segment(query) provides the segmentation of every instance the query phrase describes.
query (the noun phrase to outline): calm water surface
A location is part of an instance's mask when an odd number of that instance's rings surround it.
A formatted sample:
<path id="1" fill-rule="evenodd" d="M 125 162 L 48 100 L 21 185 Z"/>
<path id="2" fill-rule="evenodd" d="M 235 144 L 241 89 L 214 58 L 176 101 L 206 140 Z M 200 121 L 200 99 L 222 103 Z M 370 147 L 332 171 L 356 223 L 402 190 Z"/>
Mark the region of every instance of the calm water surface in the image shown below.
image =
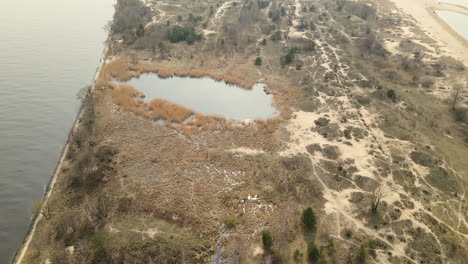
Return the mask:
<path id="1" fill-rule="evenodd" d="M 114 0 L 6 0 L 1 2 L 0 15 L 1 34 L 0 39 L 0 217 L 0 263 L 8 263 L 12 258 L 16 249 L 26 233 L 30 220 L 30 210 L 32 202 L 40 199 L 54 169 L 61 150 L 80 104 L 76 99 L 78 89 L 90 83 L 100 59 L 106 34 L 102 27 L 112 18 Z"/>
<path id="2" fill-rule="evenodd" d="M 467 40 L 468 40 L 468 15 L 462 14 L 457 12 L 441 10 L 436 11 L 436 13 L 456 32 Z"/>
<path id="3" fill-rule="evenodd" d="M 144 74 L 139 78 L 135 78 L 126 82 L 145 94 L 147 101 L 156 98 L 160 98 L 186 107 L 204 114 L 221 115 L 229 119 L 244 120 L 267 119 L 278 115 L 278 111 L 272 104 L 273 96 L 265 93 L 263 89 L 263 84 L 258 83 L 251 89 L 245 89 L 208 78 L 194 78 L 182 77 L 160 78 L 155 74 Z"/>
<path id="4" fill-rule="evenodd" d="M 444 2 L 457 5 L 462 6 L 468 9 L 468 0 L 439 0 L 436 2 Z"/>

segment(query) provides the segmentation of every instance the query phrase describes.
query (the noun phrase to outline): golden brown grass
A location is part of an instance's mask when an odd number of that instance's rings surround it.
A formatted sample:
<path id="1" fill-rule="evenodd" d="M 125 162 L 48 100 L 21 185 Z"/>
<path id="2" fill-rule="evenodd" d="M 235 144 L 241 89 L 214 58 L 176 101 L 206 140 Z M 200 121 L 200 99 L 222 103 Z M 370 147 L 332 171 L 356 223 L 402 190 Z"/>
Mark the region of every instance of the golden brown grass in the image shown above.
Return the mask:
<path id="1" fill-rule="evenodd" d="M 100 80 L 103 80 L 109 82 L 113 79 L 111 78 L 117 78 L 122 81 L 127 81 L 132 78 L 136 76 L 134 72 L 129 71 L 128 61 L 122 58 L 118 58 L 106 64 L 105 65 L 102 69 L 100 75 Z"/>
<path id="2" fill-rule="evenodd" d="M 157 66 L 145 64 L 129 64 L 127 60 L 123 58 L 118 58 L 106 64 L 101 71 L 99 83 L 102 87 L 105 81 L 110 82 L 112 78 L 116 78 L 122 81 L 127 81 L 134 77 L 138 77 L 144 73 L 155 73 L 162 78 L 168 78 L 174 76 L 197 78 L 209 77 L 218 81 L 223 81 L 229 84 L 237 85 L 241 87 L 249 89 L 252 88 L 255 82 L 244 79 L 240 77 L 202 70 L 186 70 L 178 68 L 173 68 Z"/>
<path id="3" fill-rule="evenodd" d="M 236 85 L 248 89 L 252 88 L 255 82 L 247 80 L 234 76 L 202 70 L 187 70 L 143 64 L 131 64 L 125 59 L 119 58 L 111 61 L 103 67 L 100 77 L 96 83 L 96 87 L 108 87 L 113 90 L 112 95 L 113 102 L 140 116 L 154 120 L 165 120 L 167 127 L 179 130 L 185 135 L 190 138 L 204 130 L 213 131 L 211 130 L 245 129 L 254 130 L 252 126 L 270 131 L 275 126 L 284 118 L 289 115 L 283 110 L 281 116 L 268 120 L 258 120 L 252 123 L 247 124 L 231 122 L 221 116 L 201 114 L 180 105 L 172 103 L 162 99 L 154 99 L 149 102 L 144 102 L 140 97 L 142 94 L 132 86 L 125 84 L 118 85 L 112 82 L 113 77 L 122 81 L 127 81 L 132 78 L 141 76 L 144 73 L 154 73 L 163 78 L 168 78 L 174 76 L 197 78 L 208 77 L 218 81 L 223 81 L 229 84 Z M 283 95 L 280 97 L 275 96 L 275 100 L 274 105 L 279 106 L 284 105 L 298 98 L 300 94 L 299 90 L 293 90 L 268 84 L 268 89 L 278 91 Z M 194 116 L 194 119 L 184 122 L 189 116 Z"/>
<path id="4" fill-rule="evenodd" d="M 112 95 L 114 103 L 121 105 L 130 110 L 131 110 L 135 107 L 137 107 L 140 105 L 136 99 L 134 98 L 136 97 L 140 94 L 134 87 L 125 84 L 121 84 L 117 88 L 113 90 Z"/>
<path id="5" fill-rule="evenodd" d="M 406 84 L 410 83 L 411 79 L 411 78 L 407 73 L 400 70 L 394 67 L 386 67 L 388 68 L 383 68 L 381 71 L 384 76 L 390 80 L 397 82 L 401 84 Z"/>
<path id="6" fill-rule="evenodd" d="M 195 113 L 194 111 L 184 107 L 167 101 L 162 99 L 152 99 L 148 104 L 150 108 L 147 109 L 151 111 L 151 118 L 155 120 L 160 119 L 164 119 L 170 122 L 174 122 L 179 123 L 183 122 L 184 120 Z"/>

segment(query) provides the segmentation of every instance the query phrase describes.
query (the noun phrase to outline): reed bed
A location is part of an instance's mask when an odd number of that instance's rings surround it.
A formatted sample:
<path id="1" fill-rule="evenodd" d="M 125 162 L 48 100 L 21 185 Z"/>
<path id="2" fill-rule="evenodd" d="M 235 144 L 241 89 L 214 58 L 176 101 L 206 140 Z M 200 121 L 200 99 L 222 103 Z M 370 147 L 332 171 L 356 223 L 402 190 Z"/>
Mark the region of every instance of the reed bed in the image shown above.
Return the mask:
<path id="1" fill-rule="evenodd" d="M 217 81 L 223 81 L 228 84 L 236 85 L 243 88 L 251 89 L 256 82 L 241 79 L 243 78 L 219 73 L 215 73 L 203 70 L 184 70 L 175 68 L 137 64 L 130 64 L 125 58 L 119 58 L 113 60 L 104 66 L 99 79 L 96 84 L 97 87 L 108 87 L 112 89 L 112 98 L 114 103 L 123 107 L 139 116 L 154 120 L 165 120 L 168 127 L 179 131 L 189 138 L 205 130 L 210 131 L 222 131 L 230 129 L 242 129 L 257 132 L 264 129 L 269 131 L 279 123 L 285 115 L 283 110 L 280 117 L 267 120 L 256 120 L 250 123 L 241 123 L 228 121 L 222 116 L 201 114 L 180 105 L 172 103 L 162 99 L 154 99 L 149 102 L 142 101 L 142 93 L 131 86 L 126 84 L 122 84 L 118 85 L 112 82 L 113 78 L 117 79 L 124 82 L 132 78 L 140 76 L 145 73 L 154 73 L 163 78 L 169 78 L 175 76 L 197 78 L 209 77 Z M 275 97 L 275 105 L 282 105 L 285 100 L 295 100 L 301 94 L 291 90 L 286 89 L 271 84 L 267 84 L 267 89 L 280 91 L 283 96 L 279 99 Z M 189 120 L 192 115 L 195 119 Z"/>
<path id="2" fill-rule="evenodd" d="M 197 78 L 209 77 L 217 81 L 223 81 L 228 84 L 235 85 L 247 89 L 251 89 L 256 82 L 254 81 L 246 80 L 240 77 L 219 73 L 212 72 L 204 70 L 186 70 L 178 68 L 165 67 L 148 65 L 149 64 L 129 64 L 127 60 L 123 58 L 119 58 L 113 60 L 105 65 L 102 69 L 100 79 L 98 80 L 101 87 L 104 86 L 105 82 L 110 82 L 112 78 L 116 78 L 124 82 L 130 80 L 131 78 L 138 77 L 145 73 L 155 73 L 161 78 L 169 78 L 175 76 Z"/>
<path id="3" fill-rule="evenodd" d="M 195 114 L 194 111 L 177 104 L 171 103 L 165 100 L 161 99 L 153 99 L 148 103 L 149 107 L 148 109 L 151 111 L 151 118 L 155 120 L 159 119 L 163 119 L 172 122 L 180 123 L 190 116 Z"/>
<path id="4" fill-rule="evenodd" d="M 134 98 L 142 94 L 141 93 L 133 87 L 129 85 L 125 84 L 121 84 L 117 88 L 113 90 L 112 95 L 113 100 L 115 104 L 121 105 L 130 110 L 135 107 L 139 107 L 140 105 L 139 101 Z"/>
<path id="5" fill-rule="evenodd" d="M 120 58 L 118 58 L 106 64 L 105 65 L 102 69 L 100 75 L 100 80 L 106 81 L 108 82 L 112 80 L 112 78 L 117 78 L 122 81 L 127 81 L 136 76 L 135 73 L 129 70 L 129 65 L 126 59 Z"/>

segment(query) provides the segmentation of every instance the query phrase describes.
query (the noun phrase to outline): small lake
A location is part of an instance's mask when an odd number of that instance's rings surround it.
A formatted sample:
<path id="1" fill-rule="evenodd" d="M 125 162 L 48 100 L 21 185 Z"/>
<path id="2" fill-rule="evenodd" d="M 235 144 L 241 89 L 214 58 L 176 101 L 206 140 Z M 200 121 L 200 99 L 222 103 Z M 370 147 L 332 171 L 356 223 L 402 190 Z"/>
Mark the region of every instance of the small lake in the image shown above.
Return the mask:
<path id="1" fill-rule="evenodd" d="M 137 78 L 130 79 L 127 83 L 141 92 L 145 95 L 145 101 L 150 101 L 156 98 L 164 99 L 170 102 L 175 103 L 204 114 L 213 115 L 221 115 L 228 119 L 243 120 L 269 119 L 279 115 L 279 111 L 273 106 L 273 95 L 264 92 L 264 84 L 260 83 L 255 84 L 252 89 L 247 89 L 232 85 L 206 77 L 200 78 L 181 77 L 161 78 L 154 74 L 144 74 Z"/>
<path id="2" fill-rule="evenodd" d="M 465 15 L 457 12 L 451 11 L 441 10 L 437 10 L 436 12 L 438 16 L 439 16 L 456 32 L 461 36 L 467 40 L 468 40 L 468 15 Z"/>

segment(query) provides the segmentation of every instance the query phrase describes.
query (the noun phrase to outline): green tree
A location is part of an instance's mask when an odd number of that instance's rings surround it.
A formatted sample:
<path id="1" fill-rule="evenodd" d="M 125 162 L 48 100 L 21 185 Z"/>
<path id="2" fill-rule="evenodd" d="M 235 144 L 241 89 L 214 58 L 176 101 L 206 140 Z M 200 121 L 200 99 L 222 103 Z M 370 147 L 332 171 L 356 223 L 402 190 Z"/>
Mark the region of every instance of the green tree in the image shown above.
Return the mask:
<path id="1" fill-rule="evenodd" d="M 395 102 L 397 101 L 397 97 L 396 92 L 392 89 L 391 89 L 387 91 L 387 97 L 391 99 L 394 103 Z"/>
<path id="2" fill-rule="evenodd" d="M 314 212 L 311 207 L 309 207 L 303 211 L 302 217 L 302 221 L 306 229 L 310 230 L 311 231 L 315 231 L 316 227 L 316 220 L 317 222 L 316 216 Z"/>
<path id="3" fill-rule="evenodd" d="M 262 59 L 259 57 L 257 57 L 255 61 L 255 65 L 258 66 L 262 65 Z"/>
<path id="4" fill-rule="evenodd" d="M 308 258 L 311 262 L 315 262 L 319 259 L 320 255 L 319 249 L 318 248 L 316 244 L 313 241 L 308 244 L 308 251 L 307 249 L 308 254 Z"/>
<path id="5" fill-rule="evenodd" d="M 269 252 L 271 249 L 273 242 L 272 234 L 268 231 L 263 231 L 262 234 L 262 241 L 264 249 Z"/>
<path id="6" fill-rule="evenodd" d="M 192 27 L 181 27 L 177 25 L 176 25 L 169 30 L 169 40 L 173 43 L 182 42 L 180 41 L 185 41 L 189 44 L 193 44 L 196 41 L 201 40 L 201 34 L 196 34 L 195 29 Z"/>
<path id="7" fill-rule="evenodd" d="M 287 64 L 291 64 L 294 60 L 295 56 L 295 54 L 298 50 L 298 49 L 294 47 L 292 48 L 291 48 L 285 56 L 281 57 L 281 64 L 283 65 Z"/>
<path id="8" fill-rule="evenodd" d="M 282 39 L 281 35 L 281 31 L 276 31 L 272 34 L 271 39 L 271 40 L 276 41 L 278 41 Z"/>
<path id="9" fill-rule="evenodd" d="M 139 37 L 143 37 L 145 33 L 145 29 L 143 25 L 141 24 L 140 24 L 137 29 L 136 32 L 136 36 Z"/>

